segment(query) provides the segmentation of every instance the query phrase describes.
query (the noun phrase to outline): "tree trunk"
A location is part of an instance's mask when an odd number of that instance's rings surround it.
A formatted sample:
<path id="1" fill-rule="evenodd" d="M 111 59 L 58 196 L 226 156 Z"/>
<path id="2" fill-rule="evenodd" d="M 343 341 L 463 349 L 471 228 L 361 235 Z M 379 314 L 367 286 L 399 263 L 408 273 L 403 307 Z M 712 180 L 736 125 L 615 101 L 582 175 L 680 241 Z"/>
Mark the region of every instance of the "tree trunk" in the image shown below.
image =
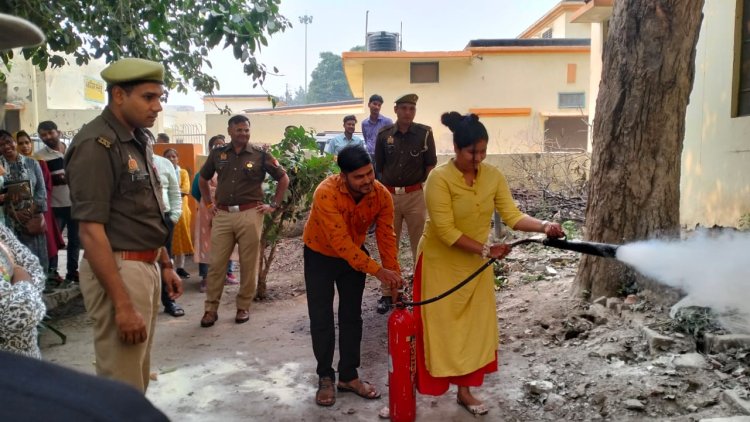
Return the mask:
<path id="1" fill-rule="evenodd" d="M 608 35 L 604 47 L 602 74 L 593 127 L 593 145 L 589 197 L 586 213 L 586 239 L 613 244 L 653 238 L 678 236 L 679 232 L 679 200 L 681 152 L 685 129 L 685 113 L 693 83 L 695 67 L 695 50 L 702 19 L 703 0 L 623 0 L 615 2 Z M 593 297 L 614 296 L 638 281 L 639 276 L 617 261 L 585 255 L 581 261 L 576 279 L 577 294 Z"/>
<path id="2" fill-rule="evenodd" d="M 0 127 L 4 127 L 5 108 L 5 104 L 7 100 L 7 85 L 6 81 L 0 81 Z"/>
<path id="3" fill-rule="evenodd" d="M 278 242 L 278 241 L 270 243 L 262 239 L 261 243 L 262 251 L 260 257 L 260 267 L 258 275 L 256 294 L 256 298 L 259 300 L 265 299 L 267 290 L 267 279 L 270 268 L 273 261 Z M 270 247 L 267 257 L 266 255 L 266 250 Z"/>

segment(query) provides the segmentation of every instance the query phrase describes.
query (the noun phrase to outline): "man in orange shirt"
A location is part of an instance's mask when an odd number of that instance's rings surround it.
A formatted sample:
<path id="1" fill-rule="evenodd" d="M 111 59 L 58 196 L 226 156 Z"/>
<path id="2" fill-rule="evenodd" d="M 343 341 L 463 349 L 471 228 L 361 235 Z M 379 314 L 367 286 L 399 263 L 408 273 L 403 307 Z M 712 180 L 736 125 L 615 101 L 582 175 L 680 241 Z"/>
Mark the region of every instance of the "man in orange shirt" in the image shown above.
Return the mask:
<path id="1" fill-rule="evenodd" d="M 359 146 L 347 146 L 339 152 L 337 161 L 342 173 L 327 178 L 316 189 L 310 215 L 304 231 L 304 270 L 313 349 L 316 358 L 319 386 L 316 396 L 316 404 L 329 407 L 335 403 L 333 358 L 335 346 L 335 331 L 333 307 L 334 284 L 339 294 L 338 320 L 339 324 L 339 381 L 336 388 L 341 392 L 353 392 L 366 399 L 377 399 L 381 395 L 372 385 L 359 379 L 357 373 L 360 362 L 360 346 L 362 334 L 361 307 L 366 274 L 370 274 L 395 290 L 403 284 L 397 257 L 396 239 L 393 227 L 394 210 L 391 195 L 383 185 L 376 181 L 371 159 L 366 150 Z M 373 223 L 377 224 L 376 237 L 382 266 L 372 259 L 363 244 L 369 228 Z"/>

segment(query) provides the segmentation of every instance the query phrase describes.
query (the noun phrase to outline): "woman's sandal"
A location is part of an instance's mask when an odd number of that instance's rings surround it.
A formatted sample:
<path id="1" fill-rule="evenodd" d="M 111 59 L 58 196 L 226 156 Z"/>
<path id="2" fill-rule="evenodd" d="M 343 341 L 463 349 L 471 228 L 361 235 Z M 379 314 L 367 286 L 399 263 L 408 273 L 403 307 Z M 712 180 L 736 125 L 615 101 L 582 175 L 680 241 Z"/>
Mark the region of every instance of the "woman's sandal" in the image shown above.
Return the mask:
<path id="1" fill-rule="evenodd" d="M 470 405 L 463 402 L 459 399 L 457 399 L 457 403 L 473 415 L 486 415 L 489 411 L 488 407 L 483 403 L 475 405 Z"/>
<path id="2" fill-rule="evenodd" d="M 340 392 L 351 392 L 356 394 L 359 396 L 369 400 L 379 399 L 382 395 L 368 382 L 364 381 L 360 381 L 360 387 L 356 389 L 348 385 L 344 385 L 340 383 L 337 386 L 337 390 Z"/>
<path id="3" fill-rule="evenodd" d="M 335 391 L 333 384 L 333 380 L 328 377 L 324 377 L 319 380 L 319 386 L 316 395 L 315 400 L 317 405 L 326 407 L 334 405 L 336 400 Z"/>

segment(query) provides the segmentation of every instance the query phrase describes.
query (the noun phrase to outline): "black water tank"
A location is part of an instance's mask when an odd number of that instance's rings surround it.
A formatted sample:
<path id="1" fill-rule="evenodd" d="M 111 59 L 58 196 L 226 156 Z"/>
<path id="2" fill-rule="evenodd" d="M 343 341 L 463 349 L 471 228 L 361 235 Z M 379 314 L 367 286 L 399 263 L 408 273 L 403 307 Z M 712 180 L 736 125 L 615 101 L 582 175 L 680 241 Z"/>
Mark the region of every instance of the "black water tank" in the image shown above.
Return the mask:
<path id="1" fill-rule="evenodd" d="M 398 33 L 381 31 L 379 32 L 370 32 L 367 36 L 367 51 L 398 51 Z"/>

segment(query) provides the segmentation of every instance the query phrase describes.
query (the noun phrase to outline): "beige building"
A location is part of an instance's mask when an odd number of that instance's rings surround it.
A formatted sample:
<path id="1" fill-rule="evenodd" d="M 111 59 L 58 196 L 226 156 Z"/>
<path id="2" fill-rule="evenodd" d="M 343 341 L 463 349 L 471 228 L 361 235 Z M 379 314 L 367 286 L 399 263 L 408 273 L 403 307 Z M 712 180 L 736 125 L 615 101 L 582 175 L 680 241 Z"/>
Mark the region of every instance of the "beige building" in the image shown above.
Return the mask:
<path id="1" fill-rule="evenodd" d="M 686 128 L 682 157 L 680 220 L 686 227 L 703 226 L 737 226 L 741 218 L 750 216 L 750 143 L 748 139 L 750 132 L 750 53 L 743 52 L 743 46 L 750 42 L 750 36 L 742 29 L 750 27 L 750 0 L 714 0 L 705 2 L 703 19 L 697 48 L 695 81 L 686 114 Z M 572 16 L 573 22 L 591 24 L 590 97 L 589 109 L 592 122 L 595 111 L 594 107 L 601 75 L 601 57 L 609 19 L 611 15 L 613 0 L 591 0 Z"/>
<path id="2" fill-rule="evenodd" d="M 462 51 L 424 52 L 344 52 L 342 56 L 345 73 L 354 96 L 365 98 L 374 93 L 382 94 L 386 103 L 383 108 L 383 114 L 393 116 L 392 101 L 406 93 L 412 92 L 419 95 L 416 121 L 433 127 L 438 152 L 447 153 L 452 151 L 451 133 L 440 122 L 440 115 L 447 111 L 471 112 L 479 114 L 490 133 L 490 153 L 533 152 L 586 148 L 589 78 L 589 41 L 585 39 L 530 39 L 472 40 Z"/>

